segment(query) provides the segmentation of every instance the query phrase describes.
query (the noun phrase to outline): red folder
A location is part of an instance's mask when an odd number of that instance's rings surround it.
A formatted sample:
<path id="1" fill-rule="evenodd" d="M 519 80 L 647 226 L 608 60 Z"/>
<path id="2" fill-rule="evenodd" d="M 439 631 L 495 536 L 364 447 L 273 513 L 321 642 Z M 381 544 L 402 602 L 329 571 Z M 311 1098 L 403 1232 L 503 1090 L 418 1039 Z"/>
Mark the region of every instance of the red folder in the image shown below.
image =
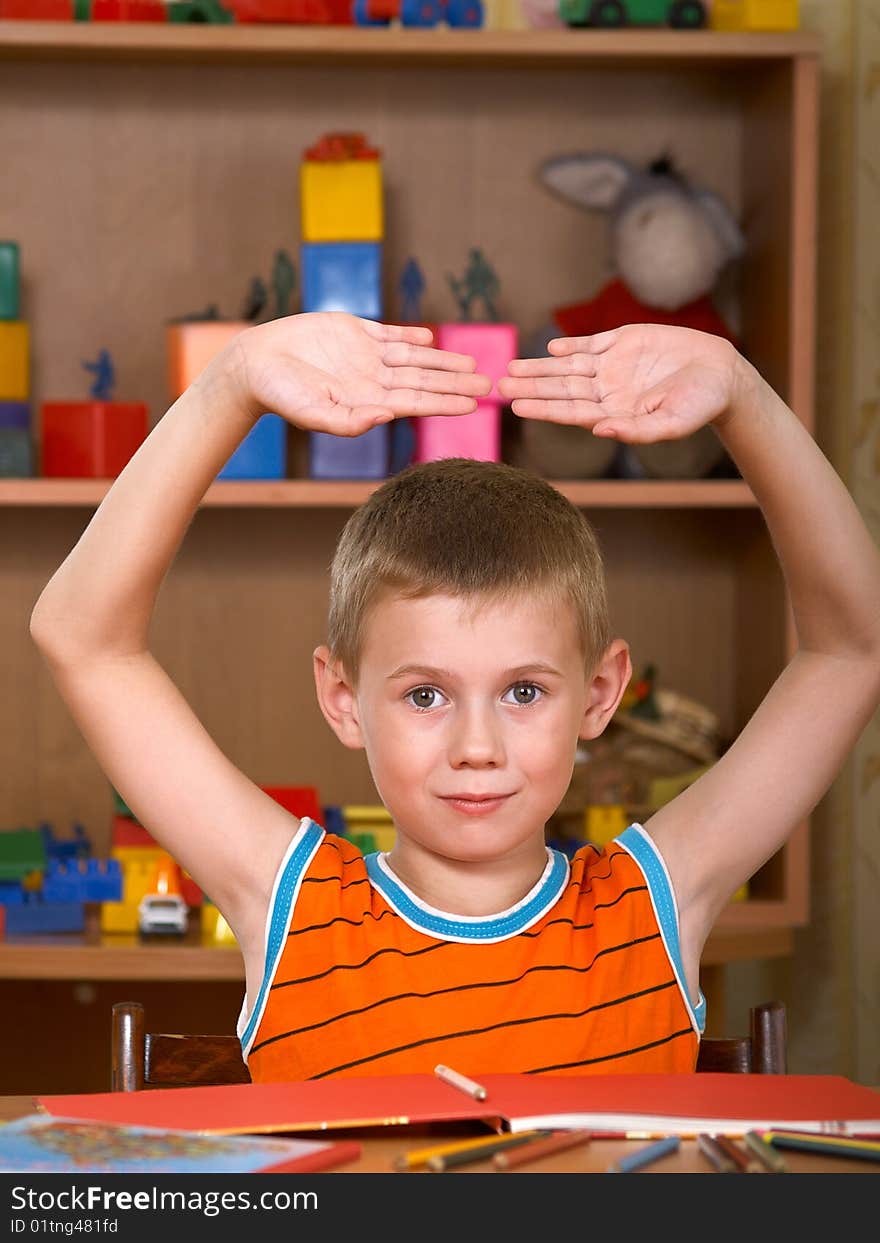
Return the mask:
<path id="1" fill-rule="evenodd" d="M 479 1101 L 433 1076 L 423 1074 L 380 1077 L 349 1077 L 310 1081 L 40 1097 L 37 1102 L 45 1111 L 60 1116 L 217 1133 L 260 1133 L 482 1119 L 508 1130 L 563 1128 L 617 1131 L 634 1129 L 686 1135 L 709 1130 L 741 1135 L 748 1130 L 789 1129 L 831 1134 L 880 1135 L 880 1093 L 840 1076 L 727 1074 L 700 1073 L 688 1075 L 611 1075 L 565 1076 L 501 1074 L 479 1076 L 488 1096 Z"/>

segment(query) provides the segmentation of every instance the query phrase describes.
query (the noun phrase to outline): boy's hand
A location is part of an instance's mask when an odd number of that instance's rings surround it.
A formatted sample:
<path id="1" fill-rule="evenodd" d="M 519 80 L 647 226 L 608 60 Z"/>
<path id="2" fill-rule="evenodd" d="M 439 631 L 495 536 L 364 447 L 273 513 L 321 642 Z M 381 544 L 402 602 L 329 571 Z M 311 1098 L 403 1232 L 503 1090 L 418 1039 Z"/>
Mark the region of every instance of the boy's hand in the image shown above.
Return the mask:
<path id="1" fill-rule="evenodd" d="M 598 436 L 612 437 L 632 444 L 684 438 L 708 422 L 719 422 L 731 411 L 744 360 L 725 338 L 681 327 L 646 324 L 625 326 L 588 337 L 551 339 L 547 348 L 553 357 L 511 361 L 508 376 L 499 381 L 499 391 L 513 401 L 512 410 L 518 416 L 586 427 Z"/>
<path id="2" fill-rule="evenodd" d="M 272 321 L 244 331 L 235 341 L 222 365 L 232 367 L 244 400 L 256 417 L 266 411 L 275 412 L 300 428 L 353 437 L 398 415 L 462 415 L 476 408 L 475 398 L 491 391 L 491 380 L 475 373 L 474 358 L 431 348 L 431 330 L 413 326 L 391 326 L 343 313 L 307 313 Z"/>

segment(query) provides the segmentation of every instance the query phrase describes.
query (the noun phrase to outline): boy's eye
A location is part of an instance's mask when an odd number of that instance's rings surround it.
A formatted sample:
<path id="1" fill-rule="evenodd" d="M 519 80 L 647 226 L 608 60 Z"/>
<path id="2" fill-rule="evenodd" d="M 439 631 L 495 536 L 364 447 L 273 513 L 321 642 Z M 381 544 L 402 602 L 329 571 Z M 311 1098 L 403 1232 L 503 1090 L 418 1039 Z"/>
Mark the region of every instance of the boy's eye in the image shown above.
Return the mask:
<path id="1" fill-rule="evenodd" d="M 541 688 L 532 683 L 518 683 L 509 689 L 514 697 L 514 702 L 524 706 L 528 706 L 536 701 L 538 695 L 542 693 Z"/>
<path id="2" fill-rule="evenodd" d="M 405 698 L 411 701 L 414 707 L 420 710 L 425 710 L 435 706 L 435 697 L 441 693 L 437 689 L 427 686 L 418 687 L 407 693 Z"/>

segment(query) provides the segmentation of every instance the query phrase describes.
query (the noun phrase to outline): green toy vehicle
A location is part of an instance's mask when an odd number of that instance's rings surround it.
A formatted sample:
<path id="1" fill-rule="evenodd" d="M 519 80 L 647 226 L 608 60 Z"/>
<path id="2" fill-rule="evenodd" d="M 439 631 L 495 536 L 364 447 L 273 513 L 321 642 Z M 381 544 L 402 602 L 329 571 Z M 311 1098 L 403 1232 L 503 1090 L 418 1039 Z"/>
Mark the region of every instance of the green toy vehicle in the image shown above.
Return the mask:
<path id="1" fill-rule="evenodd" d="M 707 25 L 707 7 L 703 0 L 560 0 L 559 15 L 568 26 L 582 26 L 611 28 L 629 26 L 667 26 L 675 28 L 701 28 Z"/>

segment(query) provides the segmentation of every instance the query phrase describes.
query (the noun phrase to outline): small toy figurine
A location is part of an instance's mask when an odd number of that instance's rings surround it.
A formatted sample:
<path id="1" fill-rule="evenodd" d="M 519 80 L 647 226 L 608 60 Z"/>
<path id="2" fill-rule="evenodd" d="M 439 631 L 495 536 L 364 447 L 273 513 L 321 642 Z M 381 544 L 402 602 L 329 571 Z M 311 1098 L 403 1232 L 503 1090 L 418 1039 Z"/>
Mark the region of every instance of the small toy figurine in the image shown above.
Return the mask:
<path id="1" fill-rule="evenodd" d="M 486 319 L 496 322 L 500 319 L 494 303 L 500 288 L 497 276 L 479 248 L 472 248 L 465 274 L 460 280 L 448 273 L 448 281 L 454 297 L 459 307 L 461 322 L 474 322 L 470 307 L 475 300 L 482 299 L 485 307 Z"/>
<path id="2" fill-rule="evenodd" d="M 274 317 L 279 318 L 291 314 L 290 303 L 296 287 L 296 273 L 294 265 L 288 253 L 280 248 L 276 253 L 273 266 L 272 279 L 273 290 L 275 298 L 275 308 Z"/>
<path id="3" fill-rule="evenodd" d="M 111 401 L 113 388 L 115 383 L 115 374 L 113 364 L 109 352 L 105 349 L 101 349 L 97 358 L 94 362 L 83 361 L 82 366 L 88 371 L 93 373 L 95 378 L 90 390 L 90 396 L 98 401 Z"/>
<path id="4" fill-rule="evenodd" d="M 241 317 L 245 322 L 256 322 L 259 318 L 266 305 L 268 294 L 266 286 L 262 279 L 258 276 L 252 278 Z"/>
<path id="5" fill-rule="evenodd" d="M 418 261 L 411 257 L 407 262 L 405 266 L 399 282 L 399 289 L 402 299 L 401 323 L 421 323 L 421 312 L 420 301 L 425 288 L 424 277 Z"/>

